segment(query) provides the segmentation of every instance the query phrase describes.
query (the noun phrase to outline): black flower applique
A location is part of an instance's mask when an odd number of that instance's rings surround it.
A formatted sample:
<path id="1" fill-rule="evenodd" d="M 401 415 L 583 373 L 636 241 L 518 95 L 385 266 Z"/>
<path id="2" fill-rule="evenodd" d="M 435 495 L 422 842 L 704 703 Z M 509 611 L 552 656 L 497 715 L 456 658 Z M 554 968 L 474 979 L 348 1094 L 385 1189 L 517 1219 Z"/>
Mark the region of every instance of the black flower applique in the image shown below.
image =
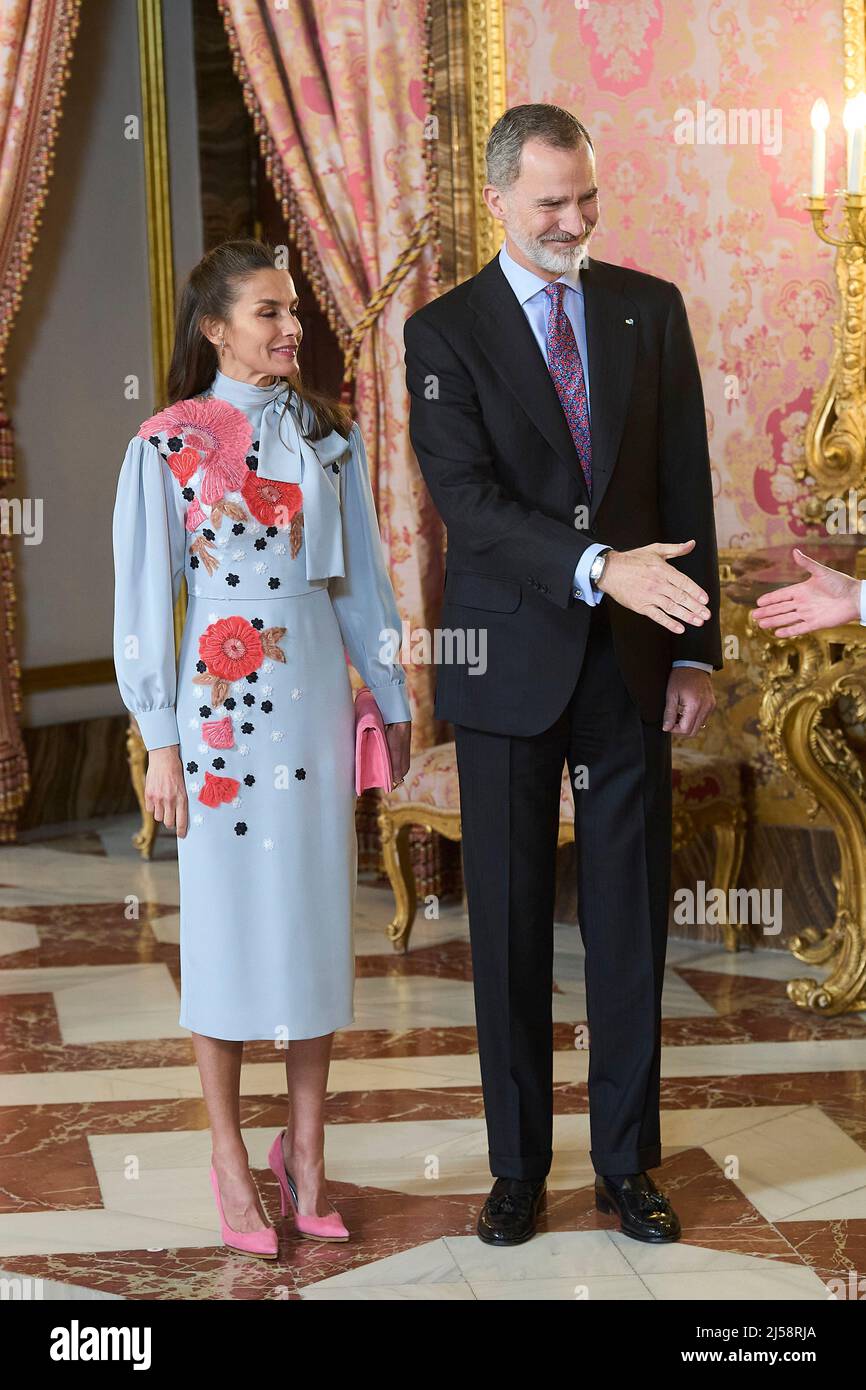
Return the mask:
<path id="1" fill-rule="evenodd" d="M 255 683 L 258 679 L 258 675 L 256 671 L 252 671 L 247 674 L 246 679 L 251 683 Z"/>
<path id="2" fill-rule="evenodd" d="M 255 725 L 247 721 L 242 724 L 241 728 L 242 732 L 246 735 L 250 734 L 254 731 Z"/>
<path id="3" fill-rule="evenodd" d="M 160 439 L 158 435 L 153 435 L 149 437 L 148 443 L 149 442 L 156 447 L 159 448 L 161 443 Z"/>
<path id="4" fill-rule="evenodd" d="M 246 464 L 249 470 L 255 472 L 257 471 L 258 461 L 253 455 L 247 455 L 245 459 Z"/>
<path id="5" fill-rule="evenodd" d="M 260 537 L 255 540 L 254 545 L 255 548 L 260 551 L 266 549 L 267 545 L 267 541 L 262 537 Z"/>
<path id="6" fill-rule="evenodd" d="M 245 525 L 240 522 L 236 522 L 232 527 L 232 533 L 235 535 L 239 535 L 245 532 Z"/>
<path id="7" fill-rule="evenodd" d="M 235 833 L 240 836 L 246 834 L 247 830 L 247 826 L 245 822 L 239 822 L 235 824 L 234 829 Z"/>
<path id="8" fill-rule="evenodd" d="M 199 713 L 202 718 L 209 718 L 212 712 L 210 707 L 206 705 L 202 705 L 199 709 Z"/>
<path id="9" fill-rule="evenodd" d="M 244 784 L 250 787 L 254 785 L 256 780 L 254 775 L 248 773 L 244 778 Z"/>
<path id="10" fill-rule="evenodd" d="M 251 694 L 247 693 L 243 698 L 243 703 L 249 707 L 255 704 L 255 697 Z"/>
<path id="11" fill-rule="evenodd" d="M 196 569 L 199 567 L 199 560 L 197 556 L 193 555 L 190 558 L 190 564 L 191 568 Z"/>
<path id="12" fill-rule="evenodd" d="M 260 618 L 254 618 L 250 620 L 252 625 L 256 630 L 262 630 L 264 627 L 264 620 Z"/>
<path id="13" fill-rule="evenodd" d="M 239 582 L 239 575 L 232 573 L 230 573 L 225 576 L 227 584 L 231 587 L 236 587 Z"/>
<path id="14" fill-rule="evenodd" d="M 299 780 L 305 780 L 306 774 L 305 769 L 302 767 L 295 770 L 295 778 Z"/>
<path id="15" fill-rule="evenodd" d="M 270 526 L 266 528 L 266 534 L 270 537 L 275 537 L 278 533 L 278 528 L 275 526 Z"/>
<path id="16" fill-rule="evenodd" d="M 218 757 L 212 760 L 212 766 L 219 770 L 225 767 L 225 759 L 221 757 Z"/>
<path id="17" fill-rule="evenodd" d="M 209 528 L 203 528 L 202 533 L 204 537 L 210 541 L 215 541 L 215 534 L 213 530 Z"/>
<path id="18" fill-rule="evenodd" d="M 263 712 L 268 713 L 272 712 L 273 706 L 272 702 L 270 700 L 262 701 L 260 707 Z"/>
<path id="19" fill-rule="evenodd" d="M 179 452 L 184 446 L 184 442 L 182 438 L 177 436 L 173 436 L 167 439 L 167 448 L 172 452 Z"/>
<path id="20" fill-rule="evenodd" d="M 182 495 L 186 501 L 191 501 L 195 498 L 195 494 L 193 489 L 187 486 L 182 489 Z"/>
<path id="21" fill-rule="evenodd" d="M 236 706 L 236 701 L 234 697 L 227 697 L 223 703 L 224 707 L 228 710 L 234 710 Z"/>
<path id="22" fill-rule="evenodd" d="M 189 761 L 186 765 L 186 770 L 191 774 L 195 774 L 198 770 L 198 764 L 193 761 Z"/>
<path id="23" fill-rule="evenodd" d="M 274 590 L 280 587 L 280 582 L 279 578 L 273 577 L 268 580 L 268 587 L 273 590 Z"/>
<path id="24" fill-rule="evenodd" d="M 203 660 L 199 660 L 196 664 L 195 668 L 199 673 L 203 673 L 207 670 L 206 664 Z"/>

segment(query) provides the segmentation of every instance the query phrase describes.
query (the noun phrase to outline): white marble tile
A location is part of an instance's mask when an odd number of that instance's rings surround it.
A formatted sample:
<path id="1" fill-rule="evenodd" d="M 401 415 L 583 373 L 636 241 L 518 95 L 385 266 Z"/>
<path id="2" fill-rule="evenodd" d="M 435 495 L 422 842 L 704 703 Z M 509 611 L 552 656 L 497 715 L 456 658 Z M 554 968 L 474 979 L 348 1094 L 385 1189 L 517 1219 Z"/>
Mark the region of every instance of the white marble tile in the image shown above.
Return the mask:
<path id="1" fill-rule="evenodd" d="M 405 1285 L 444 1286 L 463 1283 L 463 1276 L 445 1239 L 440 1238 L 348 1270 L 309 1285 L 305 1291 L 314 1290 L 360 1289 L 369 1286 L 386 1286 L 397 1287 Z"/>
<path id="2" fill-rule="evenodd" d="M 163 944 L 179 944 L 180 936 L 180 913 L 170 913 L 150 920 L 150 929 L 156 940 Z"/>
<path id="3" fill-rule="evenodd" d="M 557 957 L 554 963 L 554 977 L 560 992 L 553 995 L 553 1017 L 555 1022 L 568 1022 L 587 1019 L 586 993 L 583 981 L 584 964 L 582 959 Z M 714 1017 L 717 1011 L 685 981 L 672 970 L 666 970 L 663 983 L 662 1014 L 664 1018 Z"/>
<path id="4" fill-rule="evenodd" d="M 11 955 L 21 951 L 34 949 L 40 946 L 38 930 L 35 925 L 26 922 L 0 920 L 0 955 Z"/>
<path id="5" fill-rule="evenodd" d="M 190 1036 L 178 1025 L 179 999 L 174 981 L 165 963 L 33 967 L 0 971 L 0 994 L 53 993 L 61 1036 L 65 1042 L 76 1043 Z"/>
<path id="6" fill-rule="evenodd" d="M 393 976 L 360 978 L 356 980 L 354 998 L 355 1021 L 350 1027 L 351 1031 L 374 1029 L 402 1030 L 456 1026 L 474 1026 L 475 1020 L 473 987 L 471 982 L 421 975 Z"/>
<path id="7" fill-rule="evenodd" d="M 809 966 L 798 960 L 788 950 L 766 949 L 728 953 L 723 949 L 713 948 L 708 954 L 689 960 L 688 964 L 697 969 L 728 975 L 786 982 L 790 979 L 808 975 L 820 980 L 826 979 L 828 971 L 820 966 Z M 677 965 L 685 965 L 687 960 L 681 959 Z M 784 998 L 784 990 L 779 996 Z"/>
<path id="8" fill-rule="evenodd" d="M 620 1277 L 588 1276 L 578 1281 L 574 1279 L 524 1279 L 517 1284 L 513 1281 L 475 1280 L 470 1285 L 476 1300 L 539 1301 L 567 1301 L 592 1304 L 604 1301 L 618 1302 L 627 1301 L 652 1301 L 653 1296 L 638 1276 L 630 1275 Z"/>
<path id="9" fill-rule="evenodd" d="M 9 1213 L 0 1215 L 0 1259 L 12 1256 L 95 1252 L 100 1251 L 147 1250 L 222 1245 L 217 1231 L 193 1225 L 180 1224 L 100 1209 L 69 1211 L 43 1211 L 32 1213 Z M 216 1219 L 216 1205 L 212 1208 Z"/>
<path id="10" fill-rule="evenodd" d="M 336 1289 L 320 1285 L 310 1285 L 300 1290 L 302 1299 L 311 1301 L 475 1301 L 475 1295 L 466 1283 L 447 1284 L 406 1284 L 402 1285 L 380 1286 L 341 1287 Z"/>
<path id="11" fill-rule="evenodd" d="M 526 1279 L 571 1279 L 575 1285 L 592 1276 L 627 1278 L 635 1273 L 605 1231 L 565 1232 L 540 1233 L 528 1242 L 502 1250 L 485 1244 L 473 1235 L 445 1237 L 447 1246 L 467 1282 L 474 1287 L 481 1281 L 522 1281 Z"/>
<path id="12" fill-rule="evenodd" d="M 826 1071 L 849 1071 L 866 1069 L 866 1038 L 824 1039 L 784 1042 L 729 1043 L 662 1048 L 661 1068 L 663 1077 L 728 1076 L 740 1077 L 762 1074 Z"/>
<path id="13" fill-rule="evenodd" d="M 753 1300 L 789 1302 L 827 1300 L 827 1289 L 819 1276 L 805 1266 L 766 1260 L 761 1270 L 696 1271 L 668 1273 L 649 1273 L 641 1276 L 652 1295 L 656 1300 L 705 1301 L 709 1303 L 746 1302 Z M 723 1344 L 707 1337 L 705 1347 L 717 1349 Z M 769 1349 L 762 1343 L 761 1350 Z"/>
<path id="14" fill-rule="evenodd" d="M 688 1229 L 679 1241 L 656 1245 L 638 1241 L 615 1230 L 610 1232 L 611 1238 L 635 1273 L 644 1278 L 649 1275 L 665 1274 L 686 1276 L 692 1274 L 727 1274 L 733 1271 L 741 1271 L 759 1275 L 777 1266 L 778 1262 L 767 1257 L 751 1255 L 737 1250 L 728 1251 L 706 1248 L 688 1243 Z M 782 1263 L 781 1268 L 796 1268 L 796 1262 L 792 1259 L 790 1264 Z"/>
<path id="15" fill-rule="evenodd" d="M 781 1115 L 771 1116 L 735 1136 L 707 1140 L 704 1146 L 723 1171 L 732 1158 L 738 1162 L 738 1172 L 732 1179 L 749 1200 L 769 1221 L 803 1220 L 804 1213 L 832 1200 L 839 1216 L 855 1215 L 847 1206 L 846 1194 L 853 1193 L 853 1205 L 862 1207 L 862 1197 L 857 1195 L 866 1185 L 866 1156 L 860 1146 L 817 1106 L 804 1106 Z"/>
<path id="16" fill-rule="evenodd" d="M 120 1041 L 140 1039 L 163 1039 L 190 1036 L 178 1023 L 179 1001 L 176 985 L 166 965 L 162 963 L 116 967 L 91 967 L 93 971 L 105 970 L 105 977 L 71 983 L 54 995 L 61 1036 L 66 1042 L 79 1044 L 103 1041 Z"/>

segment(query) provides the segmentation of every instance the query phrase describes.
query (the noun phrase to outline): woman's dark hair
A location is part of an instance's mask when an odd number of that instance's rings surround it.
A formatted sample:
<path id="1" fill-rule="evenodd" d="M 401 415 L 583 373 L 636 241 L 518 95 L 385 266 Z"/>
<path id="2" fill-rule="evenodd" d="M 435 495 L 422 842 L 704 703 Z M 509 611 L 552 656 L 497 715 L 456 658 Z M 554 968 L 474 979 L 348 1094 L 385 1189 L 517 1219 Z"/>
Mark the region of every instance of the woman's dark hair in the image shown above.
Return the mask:
<path id="1" fill-rule="evenodd" d="M 261 269 L 279 269 L 276 250 L 268 244 L 252 238 L 224 241 L 207 253 L 191 271 L 183 287 L 176 316 L 174 342 L 166 383 L 166 405 L 200 394 L 209 387 L 219 366 L 218 352 L 200 328 L 202 320 L 208 317 L 228 321 L 245 278 Z M 333 430 L 348 438 L 353 422 L 348 406 L 302 385 L 299 370 L 286 383 L 285 409 L 293 392 L 312 410 L 313 424 L 309 438 L 317 439 Z"/>

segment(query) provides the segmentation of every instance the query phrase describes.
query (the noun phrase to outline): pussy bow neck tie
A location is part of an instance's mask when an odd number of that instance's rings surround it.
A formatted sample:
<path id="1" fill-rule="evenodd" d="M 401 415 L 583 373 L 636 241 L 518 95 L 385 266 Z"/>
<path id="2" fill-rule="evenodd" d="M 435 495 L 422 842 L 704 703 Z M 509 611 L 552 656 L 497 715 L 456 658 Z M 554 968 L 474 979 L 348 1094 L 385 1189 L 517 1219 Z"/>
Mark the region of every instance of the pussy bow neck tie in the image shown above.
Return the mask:
<path id="1" fill-rule="evenodd" d="M 301 487 L 307 580 L 345 575 L 339 493 L 339 474 L 330 467 L 350 452 L 351 444 L 335 429 L 322 438 L 310 441 L 302 437 L 312 426 L 314 419 L 310 406 L 293 395 L 287 410 L 284 397 L 271 401 L 264 409 L 261 422 L 259 452 L 259 472 L 262 477 L 297 484 Z"/>

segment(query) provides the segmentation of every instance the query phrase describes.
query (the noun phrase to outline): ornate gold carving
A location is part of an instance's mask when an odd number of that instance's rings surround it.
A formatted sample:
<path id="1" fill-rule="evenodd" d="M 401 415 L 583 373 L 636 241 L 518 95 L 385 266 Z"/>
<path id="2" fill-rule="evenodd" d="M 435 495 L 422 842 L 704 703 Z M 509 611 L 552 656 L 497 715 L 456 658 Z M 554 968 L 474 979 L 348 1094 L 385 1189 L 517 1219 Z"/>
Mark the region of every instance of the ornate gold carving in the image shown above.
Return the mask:
<path id="1" fill-rule="evenodd" d="M 829 1015 L 866 1009 L 866 782 L 863 759 L 866 736 L 866 629 L 850 625 L 796 638 L 769 638 L 762 629 L 762 657 L 767 669 L 760 709 L 760 723 L 770 749 L 782 769 L 808 793 L 811 817 L 824 809 L 836 833 L 840 854 L 840 874 L 833 880 L 838 894 L 835 920 L 826 932 L 810 927 L 788 944 L 796 957 L 809 964 L 827 966 L 831 973 L 822 983 L 810 976 L 790 980 L 786 993 L 798 1006 Z"/>
<path id="2" fill-rule="evenodd" d="M 155 396 L 160 405 L 164 404 L 165 386 L 174 332 L 174 280 L 167 130 L 167 114 L 163 57 L 163 32 L 161 0 L 138 0 L 138 29 L 150 287 L 152 344 Z M 145 857 L 150 859 L 158 825 L 145 807 L 144 790 L 146 752 L 136 721 L 131 718 L 127 733 L 127 749 L 131 777 L 142 814 L 142 827 L 133 837 L 133 843 Z M 179 651 L 186 611 L 186 588 L 182 585 L 173 614 L 176 658 Z"/>
<path id="3" fill-rule="evenodd" d="M 462 836 L 460 811 L 435 808 L 423 802 L 391 804 L 386 794 L 379 800 L 378 819 L 384 863 L 395 897 L 395 913 L 386 930 L 395 950 L 406 952 L 417 908 L 417 896 L 409 849 L 409 830 L 414 825 L 424 826 L 428 833 L 435 831 L 453 841 L 460 841 Z M 721 889 L 727 903 L 729 890 L 736 884 L 742 860 L 746 820 L 743 808 L 728 802 L 716 802 L 711 806 L 687 811 L 674 809 L 673 850 L 679 849 L 704 829 L 711 828 L 715 836 L 716 850 L 713 872 L 713 887 Z M 724 923 L 723 934 L 726 949 L 733 951 L 751 941 L 749 927 Z M 574 841 L 574 823 L 561 818 L 558 829 L 557 848 Z"/>
<path id="4" fill-rule="evenodd" d="M 469 61 L 469 103 L 474 192 L 476 270 L 491 259 L 498 249 L 502 239 L 501 226 L 487 211 L 482 196 L 482 189 L 486 182 L 485 148 L 490 128 L 506 108 L 505 39 L 502 0 L 470 0 L 468 35 Z"/>

